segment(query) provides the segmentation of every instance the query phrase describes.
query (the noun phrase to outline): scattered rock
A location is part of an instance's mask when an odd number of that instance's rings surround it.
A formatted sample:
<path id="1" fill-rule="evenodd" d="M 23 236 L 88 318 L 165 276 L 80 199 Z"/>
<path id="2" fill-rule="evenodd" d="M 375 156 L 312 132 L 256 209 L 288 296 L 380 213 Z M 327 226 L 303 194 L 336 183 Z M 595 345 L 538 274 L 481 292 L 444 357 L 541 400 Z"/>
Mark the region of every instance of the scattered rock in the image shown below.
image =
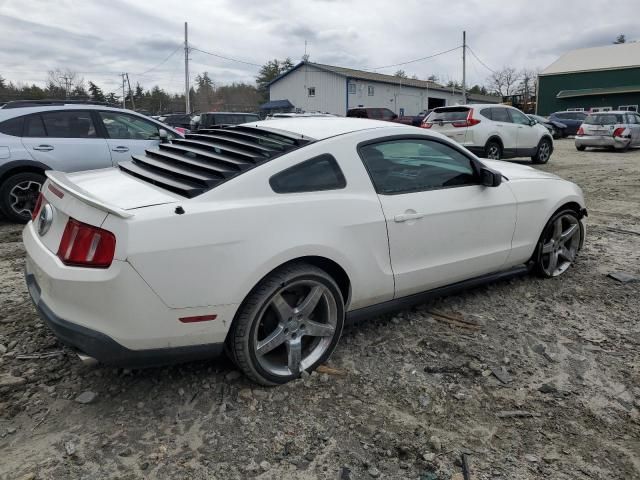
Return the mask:
<path id="1" fill-rule="evenodd" d="M 556 386 L 550 383 L 546 383 L 541 386 L 540 386 L 538 390 L 542 393 L 544 394 L 548 394 L 557 393 L 557 391 L 558 391 Z"/>
<path id="2" fill-rule="evenodd" d="M 422 395 L 421 395 L 418 400 L 421 407 L 426 408 L 431 404 L 431 398 L 426 394 Z"/>
<path id="3" fill-rule="evenodd" d="M 367 472 L 372 478 L 378 478 L 381 474 L 381 473 L 377 468 L 372 466 L 372 467 L 369 468 Z"/>
<path id="4" fill-rule="evenodd" d="M 243 388 L 245 389 L 241 389 L 238 394 L 238 397 L 247 400 L 249 400 L 253 398 L 253 395 L 251 389 L 247 388 Z"/>
<path id="5" fill-rule="evenodd" d="M 339 476 L 338 479 L 341 480 L 353 480 L 353 478 L 351 474 L 351 471 L 349 467 L 344 466 L 340 468 Z"/>
<path id="6" fill-rule="evenodd" d="M 438 451 L 442 450 L 442 441 L 437 436 L 433 435 L 429 438 L 429 443 L 433 450 Z"/>
<path id="7" fill-rule="evenodd" d="M 236 370 L 232 370 L 225 375 L 225 380 L 230 382 L 236 380 L 241 377 L 241 373 L 240 372 Z"/>
<path id="8" fill-rule="evenodd" d="M 528 462 L 535 463 L 539 461 L 538 457 L 534 455 L 530 454 L 526 454 L 525 457 L 525 458 Z"/>
<path id="9" fill-rule="evenodd" d="M 95 393 L 91 391 L 85 391 L 76 397 L 75 400 L 77 403 L 84 404 L 89 404 L 95 401 L 96 397 L 97 397 L 96 393 Z"/>
<path id="10" fill-rule="evenodd" d="M 547 463 L 553 463 L 558 461 L 561 459 L 560 455 L 556 452 L 548 452 L 542 456 L 542 459 Z"/>
<path id="11" fill-rule="evenodd" d="M 66 454 L 69 456 L 72 456 L 76 454 L 76 447 L 74 443 L 70 441 L 69 442 L 65 442 L 64 446 Z"/>
<path id="12" fill-rule="evenodd" d="M 320 377 L 320 381 L 324 383 L 328 382 L 329 378 L 329 375 L 326 373 L 322 373 Z"/>
<path id="13" fill-rule="evenodd" d="M 504 366 L 503 366 L 499 368 L 491 368 L 492 373 L 501 383 L 506 384 L 510 383 L 512 380 L 512 378 Z"/>
<path id="14" fill-rule="evenodd" d="M 427 461 L 428 462 L 432 462 L 434 461 L 436 456 L 435 453 L 429 452 L 425 453 L 423 453 L 422 456 L 423 460 Z"/>
<path id="15" fill-rule="evenodd" d="M 149 463 L 148 462 L 144 462 L 140 464 L 140 469 L 143 470 L 143 471 L 148 469 L 149 465 Z"/>
<path id="16" fill-rule="evenodd" d="M 36 474 L 32 472 L 30 472 L 18 478 L 17 480 L 33 480 L 36 478 Z"/>
<path id="17" fill-rule="evenodd" d="M 117 454 L 119 455 L 117 456 L 123 457 L 127 457 L 131 456 L 133 452 L 131 448 L 129 447 L 126 448 Z"/>
<path id="18" fill-rule="evenodd" d="M 13 434 L 17 431 L 15 427 L 8 427 L 6 431 L 7 431 L 7 434 Z"/>
<path id="19" fill-rule="evenodd" d="M 264 460 L 259 464 L 260 468 L 264 471 L 267 471 L 271 469 L 271 465 L 268 461 Z"/>
<path id="20" fill-rule="evenodd" d="M 640 280 L 640 278 L 632 274 L 625 272 L 613 272 L 607 275 L 607 276 L 616 280 L 622 283 L 625 283 L 632 282 Z"/>
<path id="21" fill-rule="evenodd" d="M 0 355 L 2 355 L 7 352 L 7 347 L 5 345 L 1 344 L 0 345 Z"/>
<path id="22" fill-rule="evenodd" d="M 21 385 L 26 383 L 26 379 L 22 377 L 16 376 L 9 374 L 2 374 L 0 377 L 0 387 L 11 387 Z"/>

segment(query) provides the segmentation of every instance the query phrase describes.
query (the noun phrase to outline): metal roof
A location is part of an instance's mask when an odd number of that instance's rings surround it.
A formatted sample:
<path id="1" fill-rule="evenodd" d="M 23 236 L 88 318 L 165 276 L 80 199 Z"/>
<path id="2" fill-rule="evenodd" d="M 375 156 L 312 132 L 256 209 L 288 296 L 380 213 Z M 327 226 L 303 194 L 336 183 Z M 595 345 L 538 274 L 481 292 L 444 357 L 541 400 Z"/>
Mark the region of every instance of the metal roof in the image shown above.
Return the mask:
<path id="1" fill-rule="evenodd" d="M 559 58 L 540 73 L 540 76 L 568 73 L 598 70 L 607 70 L 640 67 L 640 42 L 628 43 L 573 50 L 566 53 Z"/>
<path id="2" fill-rule="evenodd" d="M 337 74 L 346 78 L 351 78 L 361 80 L 398 85 L 441 91 L 450 92 L 461 94 L 461 90 L 457 89 L 453 89 L 432 81 L 397 77 L 393 75 L 389 75 L 366 71 L 342 67 L 303 61 L 299 63 L 291 69 L 283 73 L 271 81 L 268 85 L 269 86 L 306 64 L 307 65 L 325 71 Z M 475 94 L 467 92 L 467 98 L 472 100 L 492 102 L 490 101 L 500 102 L 499 97 L 488 95 Z"/>
<path id="3" fill-rule="evenodd" d="M 596 88 L 572 90 L 563 90 L 558 92 L 555 98 L 569 98 L 587 96 L 594 96 L 612 94 L 635 93 L 640 91 L 640 85 L 632 85 L 630 86 L 624 86 L 601 88 Z"/>

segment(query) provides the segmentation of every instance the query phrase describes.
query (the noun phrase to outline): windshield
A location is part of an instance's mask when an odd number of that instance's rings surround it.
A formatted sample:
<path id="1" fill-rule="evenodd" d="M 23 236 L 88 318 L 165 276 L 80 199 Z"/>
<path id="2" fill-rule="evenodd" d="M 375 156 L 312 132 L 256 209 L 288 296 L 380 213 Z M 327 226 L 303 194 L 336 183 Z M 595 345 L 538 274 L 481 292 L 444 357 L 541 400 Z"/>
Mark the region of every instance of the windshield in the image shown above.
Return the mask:
<path id="1" fill-rule="evenodd" d="M 612 125 L 624 123 L 623 115 L 619 114 L 592 114 L 588 115 L 584 121 L 585 124 L 594 125 Z"/>
<path id="2" fill-rule="evenodd" d="M 260 120 L 259 119 L 258 115 L 252 114 L 220 114 L 215 113 L 211 114 L 202 114 L 200 121 L 200 128 L 204 128 L 208 126 L 217 125 L 233 125 L 256 121 Z"/>
<path id="3" fill-rule="evenodd" d="M 454 108 L 456 109 L 438 110 L 434 110 L 429 117 L 429 121 L 433 122 L 434 121 L 452 122 L 457 121 L 466 120 L 468 115 L 469 109 L 467 108 Z"/>

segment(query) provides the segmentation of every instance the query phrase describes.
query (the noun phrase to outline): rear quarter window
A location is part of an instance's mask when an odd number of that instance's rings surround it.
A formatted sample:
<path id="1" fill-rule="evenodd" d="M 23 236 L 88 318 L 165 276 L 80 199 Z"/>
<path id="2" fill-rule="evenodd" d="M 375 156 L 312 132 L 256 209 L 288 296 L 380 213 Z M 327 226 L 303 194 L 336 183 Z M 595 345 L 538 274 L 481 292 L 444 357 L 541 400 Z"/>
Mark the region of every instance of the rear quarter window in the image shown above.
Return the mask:
<path id="1" fill-rule="evenodd" d="M 333 156 L 329 154 L 323 154 L 289 168 L 271 177 L 269 182 L 274 192 L 279 193 L 291 193 L 319 191 L 341 189 L 346 186 L 346 181 L 342 172 Z"/>
<path id="2" fill-rule="evenodd" d="M 0 123 L 0 133 L 8 135 L 20 137 L 22 135 L 24 123 L 24 116 L 10 119 Z"/>
<path id="3" fill-rule="evenodd" d="M 492 115 L 491 110 L 490 108 L 484 108 L 486 109 L 482 109 L 480 112 L 481 115 L 488 119 L 492 119 Z"/>

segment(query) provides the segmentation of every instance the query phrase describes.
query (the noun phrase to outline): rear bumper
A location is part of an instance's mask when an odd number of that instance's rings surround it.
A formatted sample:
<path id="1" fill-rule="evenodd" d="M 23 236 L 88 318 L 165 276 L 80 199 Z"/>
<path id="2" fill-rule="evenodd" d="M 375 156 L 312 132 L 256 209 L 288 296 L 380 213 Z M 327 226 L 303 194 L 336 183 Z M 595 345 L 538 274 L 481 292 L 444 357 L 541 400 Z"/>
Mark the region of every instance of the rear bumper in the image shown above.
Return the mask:
<path id="1" fill-rule="evenodd" d="M 625 138 L 609 136 L 602 136 L 575 136 L 575 145 L 579 147 L 581 146 L 588 147 L 604 147 L 623 148 L 627 146 L 630 142 L 630 138 Z"/>
<path id="2" fill-rule="evenodd" d="M 61 342 L 105 364 L 117 366 L 138 367 L 149 367 L 218 356 L 223 351 L 224 343 L 184 346 L 180 347 L 133 350 L 127 348 L 105 334 L 74 323 L 57 316 L 41 298 L 41 290 L 33 274 L 25 272 L 26 283 L 32 300 L 40 316 Z"/>

